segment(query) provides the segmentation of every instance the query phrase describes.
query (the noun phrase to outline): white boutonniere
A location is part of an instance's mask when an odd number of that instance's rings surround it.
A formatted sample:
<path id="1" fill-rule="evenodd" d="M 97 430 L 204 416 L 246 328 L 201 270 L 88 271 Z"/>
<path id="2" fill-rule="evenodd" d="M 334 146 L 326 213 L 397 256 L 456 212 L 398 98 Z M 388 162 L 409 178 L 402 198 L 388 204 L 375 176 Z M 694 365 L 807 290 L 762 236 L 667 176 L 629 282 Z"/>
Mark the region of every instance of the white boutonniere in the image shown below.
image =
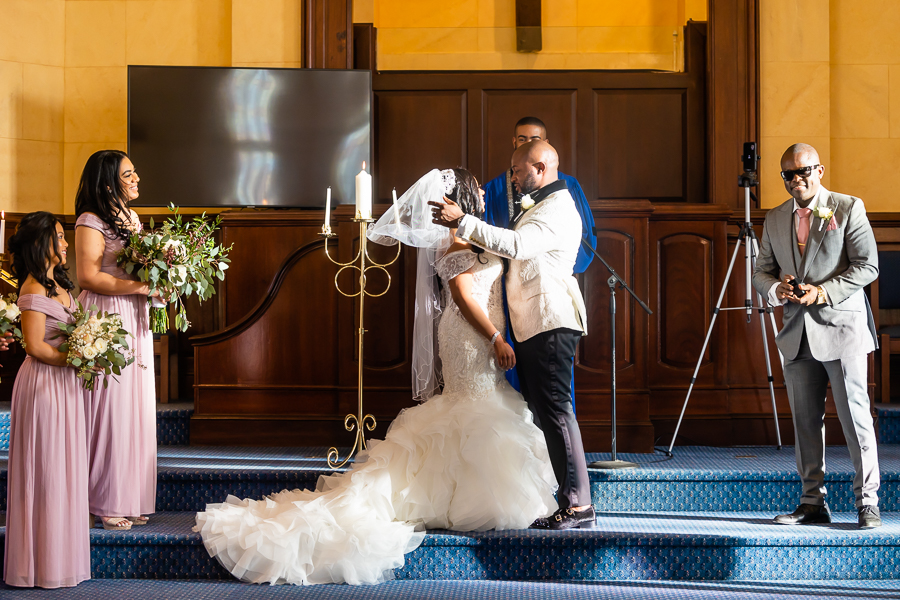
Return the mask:
<path id="1" fill-rule="evenodd" d="M 528 193 L 522 196 L 520 202 L 520 206 L 523 211 L 527 211 L 535 205 L 534 201 Z"/>
<path id="2" fill-rule="evenodd" d="M 832 210 L 825 206 L 817 206 L 814 211 L 814 213 L 820 220 L 820 222 L 818 230 L 821 231 L 823 227 L 829 220 L 833 218 L 834 214 Z"/>

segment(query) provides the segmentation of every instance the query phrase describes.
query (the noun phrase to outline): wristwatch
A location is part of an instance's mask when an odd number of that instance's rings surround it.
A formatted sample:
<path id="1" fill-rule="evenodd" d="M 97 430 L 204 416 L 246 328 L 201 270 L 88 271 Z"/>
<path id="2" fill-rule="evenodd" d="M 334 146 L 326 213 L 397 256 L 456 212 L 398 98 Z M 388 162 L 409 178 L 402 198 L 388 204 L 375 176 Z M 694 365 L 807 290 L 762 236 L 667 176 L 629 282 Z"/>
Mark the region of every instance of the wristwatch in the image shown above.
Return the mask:
<path id="1" fill-rule="evenodd" d="M 822 286 L 817 286 L 817 297 L 816 304 L 825 304 L 827 301 L 826 296 L 826 292 Z"/>

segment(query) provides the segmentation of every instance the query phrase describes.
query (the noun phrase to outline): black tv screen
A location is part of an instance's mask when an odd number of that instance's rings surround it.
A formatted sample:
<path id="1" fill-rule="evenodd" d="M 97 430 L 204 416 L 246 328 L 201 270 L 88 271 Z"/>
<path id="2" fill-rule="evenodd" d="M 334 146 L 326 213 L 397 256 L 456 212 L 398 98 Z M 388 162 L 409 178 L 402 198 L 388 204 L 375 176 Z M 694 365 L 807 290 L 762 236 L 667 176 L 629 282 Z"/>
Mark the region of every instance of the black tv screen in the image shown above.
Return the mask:
<path id="1" fill-rule="evenodd" d="M 327 186 L 332 186 L 332 203 L 351 203 L 355 201 L 355 177 L 364 162 L 371 173 L 371 72 L 362 70 L 267 69 L 200 67 L 129 66 L 128 77 L 128 152 L 141 178 L 139 198 L 132 204 L 139 206 L 164 206 L 171 202 L 180 206 L 213 207 L 259 206 L 278 207 L 324 207 Z"/>

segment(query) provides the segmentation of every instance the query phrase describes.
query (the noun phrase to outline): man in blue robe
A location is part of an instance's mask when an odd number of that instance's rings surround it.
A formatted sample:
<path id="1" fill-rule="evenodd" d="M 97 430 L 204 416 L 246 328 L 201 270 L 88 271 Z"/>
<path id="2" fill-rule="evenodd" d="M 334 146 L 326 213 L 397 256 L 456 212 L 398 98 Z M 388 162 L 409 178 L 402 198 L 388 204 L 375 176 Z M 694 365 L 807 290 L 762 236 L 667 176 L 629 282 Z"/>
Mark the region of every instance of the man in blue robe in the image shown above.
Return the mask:
<path id="1" fill-rule="evenodd" d="M 485 192 L 485 221 L 490 225 L 509 228 L 521 211 L 519 200 L 521 196 L 511 183 L 511 170 L 507 171 L 482 186 Z M 575 178 L 559 171 L 558 177 L 566 183 L 569 191 L 574 200 L 582 221 L 582 239 L 587 240 L 592 248 L 596 248 L 596 237 L 593 231 L 594 221 L 590 207 L 581 186 Z M 514 130 L 513 145 L 514 150 L 523 144 L 537 140 L 548 141 L 546 127 L 542 121 L 535 117 L 524 117 L 517 122 Z M 594 255 L 581 245 L 574 269 L 575 273 L 583 273 L 592 261 Z M 515 368 L 507 371 L 507 379 L 518 391 L 520 388 Z M 507 327 L 506 340 L 514 348 L 514 341 L 509 327 Z M 505 295 L 505 277 L 504 279 L 504 310 L 509 324 L 508 308 Z M 574 372 L 572 382 L 572 396 L 574 405 Z"/>

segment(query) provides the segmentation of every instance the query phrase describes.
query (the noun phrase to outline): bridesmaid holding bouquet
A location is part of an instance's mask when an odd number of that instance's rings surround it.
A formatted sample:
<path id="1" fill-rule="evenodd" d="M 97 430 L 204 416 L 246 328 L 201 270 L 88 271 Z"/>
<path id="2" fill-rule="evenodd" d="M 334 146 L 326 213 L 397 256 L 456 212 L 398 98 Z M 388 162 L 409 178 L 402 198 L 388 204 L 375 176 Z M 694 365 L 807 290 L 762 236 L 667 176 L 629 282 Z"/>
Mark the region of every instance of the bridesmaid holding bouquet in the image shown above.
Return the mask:
<path id="1" fill-rule="evenodd" d="M 24 217 L 8 244 L 13 257 L 12 269 L 19 283 L 18 305 L 21 311 L 21 325 L 27 356 L 17 374 L 12 396 L 4 567 L 4 581 L 11 586 L 55 588 L 74 586 L 90 577 L 90 554 L 88 520 L 88 467 L 85 418 L 82 392 L 74 371 L 67 367 L 67 354 L 57 349 L 64 340 L 60 335 L 59 322 L 72 323 L 68 310 L 76 304 L 69 291 L 74 287 L 67 275 L 65 267 L 67 246 L 62 227 L 50 212 L 34 212 Z"/>
<path id="2" fill-rule="evenodd" d="M 85 308 L 95 304 L 100 311 L 117 313 L 122 316 L 123 328 L 134 334 L 135 363 L 123 370 L 117 381 L 110 379 L 108 387 L 85 392 L 88 434 L 90 512 L 101 518 L 104 528 L 112 530 L 128 530 L 133 525 L 144 525 L 155 510 L 156 484 L 156 421 L 152 334 L 149 327 L 149 284 L 141 282 L 118 266 L 116 255 L 132 233 L 141 227 L 137 214 L 129 208 L 129 203 L 138 197 L 138 176 L 132 163 L 125 153 L 117 150 L 103 150 L 95 153 L 88 159 L 82 174 L 75 205 L 77 218 L 75 235 L 77 274 L 82 291 L 79 300 Z"/>

